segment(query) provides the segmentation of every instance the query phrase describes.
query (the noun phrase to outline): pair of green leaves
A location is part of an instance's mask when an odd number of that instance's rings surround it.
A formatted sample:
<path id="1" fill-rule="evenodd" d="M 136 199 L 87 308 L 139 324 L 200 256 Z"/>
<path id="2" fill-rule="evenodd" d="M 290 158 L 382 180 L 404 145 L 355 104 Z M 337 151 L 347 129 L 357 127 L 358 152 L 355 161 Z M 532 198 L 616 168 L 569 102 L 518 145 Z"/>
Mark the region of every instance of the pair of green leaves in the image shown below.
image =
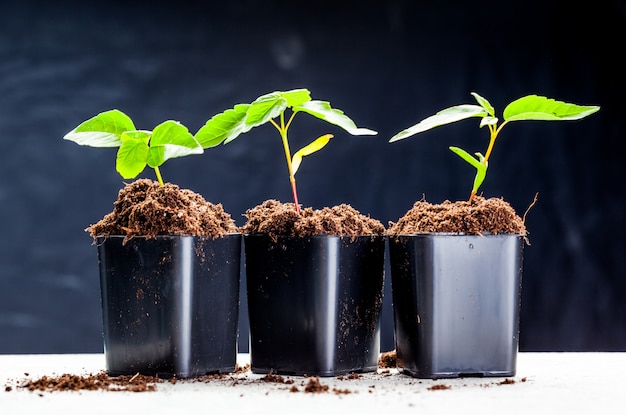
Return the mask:
<path id="1" fill-rule="evenodd" d="M 119 147 L 116 159 L 116 169 L 124 179 L 135 178 L 148 166 L 154 169 L 161 184 L 164 184 L 158 168 L 168 159 L 203 153 L 203 149 L 186 127 L 176 121 L 168 120 L 158 125 L 151 131 L 136 129 L 132 119 L 120 111 L 115 109 L 101 113 L 82 123 L 64 136 L 64 139 L 76 142 L 77 144 L 95 147 Z"/>
<path id="2" fill-rule="evenodd" d="M 234 107 L 212 117 L 197 133 L 195 137 L 204 148 L 212 147 L 222 143 L 226 144 L 232 141 L 240 135 L 249 131 L 255 127 L 271 122 L 277 127 L 282 137 L 283 129 L 286 140 L 286 134 L 293 116 L 299 112 L 303 112 L 341 128 L 353 135 L 376 135 L 376 131 L 357 127 L 355 123 L 339 109 L 332 108 L 329 102 L 311 99 L 310 92 L 306 89 L 296 89 L 288 91 L 276 91 L 259 97 L 251 103 L 234 105 Z M 293 175 L 297 171 L 303 156 L 309 155 L 323 148 L 331 139 L 333 135 L 327 134 L 316 139 L 306 146 L 294 153 L 292 159 Z M 284 120 L 285 111 L 289 108 L 292 112 L 292 116 L 288 122 L 280 124 L 272 121 L 277 118 Z"/>
<path id="3" fill-rule="evenodd" d="M 481 117 L 480 128 L 487 126 L 490 133 L 490 139 L 488 148 L 485 154 L 475 153 L 475 157 L 464 150 L 457 147 L 449 147 L 452 151 L 476 169 L 476 174 L 470 200 L 474 197 L 486 176 L 489 158 L 497 137 L 504 126 L 509 122 L 526 120 L 557 121 L 578 120 L 586 117 L 598 111 L 600 106 L 582 106 L 564 102 L 542 96 L 530 95 L 517 99 L 506 106 L 503 113 L 503 122 L 498 126 L 499 121 L 495 114 L 494 107 L 484 98 L 477 93 L 471 92 L 479 105 L 465 104 L 451 107 L 443 110 L 394 135 L 389 141 L 393 142 L 401 140 L 436 127 L 474 117 Z"/>
<path id="4" fill-rule="evenodd" d="M 196 139 L 204 148 L 216 146 L 221 143 L 229 143 L 242 134 L 247 132 L 256 127 L 270 122 L 278 131 L 283 143 L 296 212 L 300 212 L 296 187 L 295 174 L 298 170 L 303 158 L 318 151 L 327 145 L 334 135 L 328 134 L 322 135 L 303 147 L 292 155 L 289 144 L 288 133 L 289 128 L 296 114 L 303 112 L 341 128 L 353 135 L 374 135 L 378 132 L 369 129 L 357 127 L 355 123 L 339 109 L 333 109 L 327 101 L 312 100 L 309 91 L 305 89 L 296 89 L 288 91 L 276 91 L 259 97 L 251 103 L 234 105 L 234 107 L 212 117 L 196 134 Z M 284 119 L 287 108 L 291 110 L 291 114 L 288 120 Z"/>

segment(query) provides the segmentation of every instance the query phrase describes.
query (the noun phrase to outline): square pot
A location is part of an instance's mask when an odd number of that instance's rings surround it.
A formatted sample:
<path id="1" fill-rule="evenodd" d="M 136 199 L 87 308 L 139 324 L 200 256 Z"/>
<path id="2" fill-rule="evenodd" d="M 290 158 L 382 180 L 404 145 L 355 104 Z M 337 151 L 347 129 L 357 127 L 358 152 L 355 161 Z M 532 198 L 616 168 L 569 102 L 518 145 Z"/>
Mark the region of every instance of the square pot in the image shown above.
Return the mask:
<path id="1" fill-rule="evenodd" d="M 521 287 L 523 236 L 517 235 L 474 235 L 437 233 L 393 236 L 389 240 L 397 365 L 405 373 L 421 378 L 444 378 L 466 376 L 515 376 L 518 346 Z"/>
<path id="2" fill-rule="evenodd" d="M 364 236 L 356 238 L 333 236 L 321 236 L 282 238 L 275 242 L 267 235 L 245 235 L 244 240 L 246 259 L 247 287 L 250 335 L 251 370 L 255 373 L 275 373 L 291 375 L 334 376 L 354 372 L 376 371 L 380 349 L 380 315 L 383 293 L 385 236 Z"/>
<path id="3" fill-rule="evenodd" d="M 231 234 L 215 239 L 190 236 L 159 236 L 152 238 L 134 237 L 123 244 L 124 236 L 99 237 L 97 241 L 100 269 L 104 335 L 104 347 L 107 374 L 114 376 L 139 373 L 164 377 L 194 377 L 217 372 L 233 372 L 236 364 L 239 303 L 241 234 Z"/>

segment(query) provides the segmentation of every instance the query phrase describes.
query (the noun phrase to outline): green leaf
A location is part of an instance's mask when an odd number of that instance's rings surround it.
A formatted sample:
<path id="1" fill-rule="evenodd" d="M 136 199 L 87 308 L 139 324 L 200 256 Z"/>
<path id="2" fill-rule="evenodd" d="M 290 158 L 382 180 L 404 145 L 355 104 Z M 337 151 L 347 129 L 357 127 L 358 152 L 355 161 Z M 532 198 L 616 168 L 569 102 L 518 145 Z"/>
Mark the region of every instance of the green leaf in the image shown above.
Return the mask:
<path id="1" fill-rule="evenodd" d="M 204 151 L 202 147 L 185 126 L 175 121 L 169 120 L 160 124 L 154 128 L 149 144 L 150 148 L 149 154 L 146 159 L 149 166 L 154 168 L 160 166 L 166 161 L 172 158 L 181 157 L 193 154 L 200 154 Z"/>
<path id="2" fill-rule="evenodd" d="M 498 121 L 498 118 L 490 116 L 485 116 L 487 117 L 482 118 L 480 124 L 480 128 L 484 127 L 486 125 L 497 125 Z"/>
<path id="3" fill-rule="evenodd" d="M 480 161 L 464 150 L 460 148 L 452 146 L 448 148 L 464 160 L 469 164 L 478 169 L 485 166 L 482 165 Z"/>
<path id="4" fill-rule="evenodd" d="M 542 96 L 532 95 L 528 95 L 512 102 L 506 107 L 503 114 L 506 121 L 533 120 L 553 121 L 574 120 L 581 119 L 598 111 L 600 106 L 581 106 L 556 100 Z"/>
<path id="5" fill-rule="evenodd" d="M 332 134 L 326 134 L 319 137 L 315 140 L 309 144 L 299 150 L 293 155 L 292 160 L 292 174 L 295 175 L 301 163 L 303 157 L 311 154 L 318 151 L 328 144 L 333 136 Z"/>
<path id="6" fill-rule="evenodd" d="M 130 179 L 134 178 L 142 172 L 145 168 L 148 155 L 148 143 L 150 139 L 151 132 L 139 130 L 126 132 L 121 134 L 121 145 L 117 153 L 116 162 L 116 169 L 121 176 L 125 179 Z"/>
<path id="7" fill-rule="evenodd" d="M 306 102 L 311 101 L 310 92 L 306 89 L 296 89 L 294 90 L 286 91 L 282 91 L 276 92 L 283 98 L 287 101 L 288 107 L 292 107 L 301 105 Z"/>
<path id="8" fill-rule="evenodd" d="M 325 101 L 321 101 L 313 100 L 293 107 L 293 112 L 305 112 L 313 116 L 323 120 L 329 123 L 340 127 L 352 135 L 376 135 L 378 132 L 364 128 L 358 128 L 355 123 L 340 110 L 331 108 L 330 103 Z"/>
<path id="9" fill-rule="evenodd" d="M 495 111 L 494 107 L 490 104 L 488 100 L 478 94 L 474 92 L 470 93 L 476 100 L 487 112 L 491 117 L 495 117 Z"/>
<path id="10" fill-rule="evenodd" d="M 449 149 L 459 156 L 464 160 L 471 165 L 476 168 L 476 174 L 474 180 L 473 188 L 473 192 L 476 193 L 482 184 L 486 177 L 487 165 L 482 164 L 481 162 L 484 158 L 481 153 L 477 153 L 478 159 L 475 158 L 464 150 L 460 148 L 456 147 L 449 147 Z"/>
<path id="11" fill-rule="evenodd" d="M 223 142 L 227 143 L 233 140 L 242 133 L 250 129 L 245 125 L 245 120 L 250 104 L 237 104 L 234 107 L 214 116 L 209 120 L 205 124 L 194 136 L 203 148 L 208 148 L 216 146 Z"/>
<path id="12" fill-rule="evenodd" d="M 443 110 L 431 116 L 424 119 L 411 127 L 400 132 L 391 138 L 389 142 L 397 141 L 431 129 L 443 125 L 448 124 L 473 117 L 485 117 L 490 114 L 481 106 L 465 104 L 464 105 L 454 106 Z"/>
<path id="13" fill-rule="evenodd" d="M 123 132 L 135 130 L 135 127 L 131 119 L 121 111 L 115 109 L 100 113 L 90 119 L 85 121 L 64 136 L 64 139 L 76 142 L 77 144 L 95 147 L 119 147 L 121 144 L 121 136 Z"/>
<path id="14" fill-rule="evenodd" d="M 253 101 L 247 110 L 247 114 L 245 119 L 245 123 L 248 130 L 254 127 L 264 124 L 270 120 L 279 116 L 288 107 L 288 101 L 282 96 L 280 92 L 274 92 L 262 96 Z"/>

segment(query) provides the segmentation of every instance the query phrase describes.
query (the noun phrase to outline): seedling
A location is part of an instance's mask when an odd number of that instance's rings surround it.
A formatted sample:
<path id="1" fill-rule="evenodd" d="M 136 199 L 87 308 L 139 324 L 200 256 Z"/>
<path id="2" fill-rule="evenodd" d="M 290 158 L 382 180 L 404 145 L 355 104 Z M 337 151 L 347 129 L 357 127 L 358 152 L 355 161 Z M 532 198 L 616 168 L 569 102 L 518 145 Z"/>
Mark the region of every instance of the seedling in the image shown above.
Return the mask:
<path id="1" fill-rule="evenodd" d="M 283 144 L 295 208 L 299 215 L 300 211 L 296 187 L 295 175 L 301 163 L 303 157 L 318 151 L 328 144 L 333 135 L 329 134 L 322 135 L 296 152 L 292 156 L 288 138 L 288 130 L 296 114 L 300 112 L 304 112 L 341 128 L 353 135 L 376 135 L 376 131 L 357 127 L 354 122 L 340 110 L 331 108 L 329 102 L 324 101 L 312 100 L 309 91 L 305 89 L 297 89 L 288 91 L 277 91 L 261 96 L 249 104 L 238 104 L 222 113 L 215 115 L 196 133 L 195 137 L 203 148 L 213 147 L 221 143 L 229 143 L 241 134 L 249 131 L 253 128 L 268 123 L 272 124 L 279 132 Z M 286 121 L 285 113 L 288 108 L 291 113 Z"/>
<path id="2" fill-rule="evenodd" d="M 190 155 L 203 153 L 204 149 L 196 140 L 186 127 L 176 121 L 168 120 L 156 126 L 153 131 L 141 130 L 136 129 L 132 120 L 125 114 L 117 109 L 113 109 L 99 114 L 92 118 L 83 122 L 70 132 L 65 135 L 64 139 L 73 141 L 79 144 L 94 147 L 119 147 L 116 159 L 116 171 L 125 179 L 131 179 L 136 177 L 148 166 L 154 169 L 157 178 L 160 184 L 164 184 L 159 168 L 168 159 Z"/>
<path id="3" fill-rule="evenodd" d="M 508 104 L 503 113 L 504 121 L 499 125 L 493 106 L 484 98 L 476 93 L 471 92 L 479 105 L 466 104 L 452 107 L 443 110 L 396 134 L 389 141 L 394 142 L 437 127 L 472 117 L 481 117 L 480 128 L 487 125 L 490 135 L 489 144 L 485 154 L 475 153 L 475 157 L 459 147 L 448 147 L 452 151 L 476 169 L 476 173 L 472 190 L 469 201 L 472 201 L 486 176 L 488 161 L 493 149 L 496 140 L 503 127 L 510 122 L 525 120 L 560 121 L 581 119 L 598 111 L 600 106 L 581 106 L 554 100 L 543 96 L 529 95 L 518 99 Z"/>

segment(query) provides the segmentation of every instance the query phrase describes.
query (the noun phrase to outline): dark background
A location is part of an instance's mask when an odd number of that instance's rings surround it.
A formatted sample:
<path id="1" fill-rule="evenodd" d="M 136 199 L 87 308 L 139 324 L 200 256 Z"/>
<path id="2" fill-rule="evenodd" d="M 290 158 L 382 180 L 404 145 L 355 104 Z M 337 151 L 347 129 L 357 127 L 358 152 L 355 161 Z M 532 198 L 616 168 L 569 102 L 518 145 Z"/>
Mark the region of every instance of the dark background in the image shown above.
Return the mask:
<path id="1" fill-rule="evenodd" d="M 336 134 L 329 147 L 306 159 L 298 174 L 300 203 L 316 208 L 346 203 L 386 224 L 399 218 L 421 197 L 433 202 L 468 198 L 474 171 L 446 148 L 450 145 L 485 152 L 488 132 L 477 128 L 479 120 L 468 120 L 390 145 L 387 140 L 398 131 L 443 108 L 462 103 L 475 103 L 469 92 L 476 91 L 491 101 L 499 114 L 512 99 L 535 93 L 579 104 L 603 106 L 600 112 L 582 121 L 558 123 L 540 122 L 515 123 L 506 127 L 497 143 L 482 190 L 485 196 L 504 197 L 522 215 L 538 192 L 539 200 L 526 219 L 532 245 L 525 247 L 520 345 L 521 351 L 626 351 L 625 173 L 624 142 L 626 6 L 624 0 L 495 2 L 437 1 L 230 1 L 220 5 L 180 2 L 96 2 L 0 2 L 0 306 L 0 353 L 102 352 L 101 316 L 96 249 L 84 229 L 110 211 L 123 181 L 114 168 L 115 150 L 80 147 L 61 138 L 77 124 L 106 109 L 119 108 L 133 118 L 138 128 L 149 129 L 168 118 L 180 121 L 194 133 L 214 114 L 272 91 L 304 87 L 312 91 L 313 98 L 330 101 L 362 126 L 379 131 L 378 136 L 356 137 L 301 113 L 289 133 L 295 149 L 325 132 Z M 261 126 L 227 145 L 211 149 L 202 155 L 168 161 L 161 169 L 165 180 L 196 191 L 214 203 L 222 203 L 241 226 L 244 211 L 268 199 L 292 200 L 280 140 L 272 126 Z M 387 273 L 382 350 L 393 349 L 390 289 Z M 242 298 L 240 350 L 248 351 L 245 294 Z M 141 177 L 155 178 L 147 169 Z"/>

